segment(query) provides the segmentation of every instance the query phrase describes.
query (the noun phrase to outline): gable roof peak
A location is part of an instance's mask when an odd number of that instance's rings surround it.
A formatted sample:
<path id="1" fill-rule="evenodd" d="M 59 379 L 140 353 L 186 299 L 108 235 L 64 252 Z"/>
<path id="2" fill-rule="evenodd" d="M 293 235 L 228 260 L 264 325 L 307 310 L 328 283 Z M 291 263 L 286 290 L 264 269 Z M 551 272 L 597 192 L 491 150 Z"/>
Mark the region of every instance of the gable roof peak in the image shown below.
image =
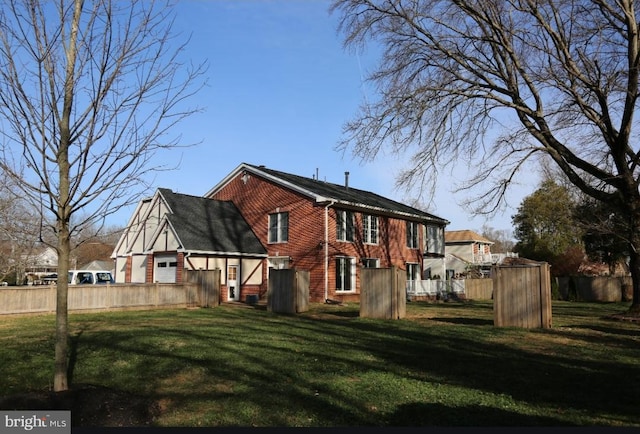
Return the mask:
<path id="1" fill-rule="evenodd" d="M 266 250 L 255 235 L 233 202 L 213 199 L 205 197 L 176 193 L 166 188 L 158 188 L 158 193 L 163 199 L 169 211 L 164 217 L 186 250 L 204 252 L 221 252 L 266 255 Z"/>

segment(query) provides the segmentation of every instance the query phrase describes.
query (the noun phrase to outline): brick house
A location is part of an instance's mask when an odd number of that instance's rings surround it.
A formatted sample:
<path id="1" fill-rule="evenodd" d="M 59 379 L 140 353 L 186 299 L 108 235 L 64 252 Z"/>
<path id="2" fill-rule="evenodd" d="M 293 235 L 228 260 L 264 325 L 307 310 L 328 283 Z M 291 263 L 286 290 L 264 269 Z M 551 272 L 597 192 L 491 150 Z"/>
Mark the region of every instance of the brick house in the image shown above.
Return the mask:
<path id="1" fill-rule="evenodd" d="M 244 300 L 247 294 L 258 294 L 265 286 L 263 269 L 267 252 L 233 203 L 175 193 L 168 189 L 159 188 L 153 197 L 141 201 L 135 210 L 112 255 L 115 262 L 115 279 L 117 283 L 182 283 L 184 269 L 221 270 L 221 297 L 225 300 L 240 300 L 241 292 Z"/>
<path id="2" fill-rule="evenodd" d="M 263 269 L 263 282 L 267 281 L 269 268 L 294 268 L 310 271 L 309 297 L 311 302 L 322 302 L 327 300 L 358 301 L 360 292 L 360 268 L 365 267 L 386 267 L 395 266 L 405 270 L 409 281 L 421 280 L 424 257 L 444 258 L 444 228 L 450 222 L 439 217 L 370 192 L 349 187 L 347 172 L 344 185 L 335 184 L 244 163 L 235 169 L 204 195 L 208 198 L 233 202 L 267 252 L 267 264 Z"/>

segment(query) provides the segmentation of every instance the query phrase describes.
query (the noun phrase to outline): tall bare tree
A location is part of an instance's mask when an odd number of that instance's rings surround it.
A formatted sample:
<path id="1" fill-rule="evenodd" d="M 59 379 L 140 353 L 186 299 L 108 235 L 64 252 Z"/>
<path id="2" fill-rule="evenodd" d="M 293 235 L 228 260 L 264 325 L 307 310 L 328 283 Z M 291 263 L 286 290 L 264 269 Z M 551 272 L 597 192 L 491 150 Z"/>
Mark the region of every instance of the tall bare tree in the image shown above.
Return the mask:
<path id="1" fill-rule="evenodd" d="M 40 235 L 38 225 L 32 224 L 39 221 L 38 210 L 29 206 L 19 193 L 17 187 L 5 173 L 0 170 L 0 281 L 10 282 L 12 284 L 22 284 L 24 277 L 23 273 L 30 258 L 38 253 L 38 249 Z"/>
<path id="2" fill-rule="evenodd" d="M 168 168 L 153 160 L 158 151 L 170 150 L 181 144 L 178 135 L 170 136 L 177 123 L 200 108 L 188 107 L 186 100 L 204 85 L 205 63 L 191 65 L 181 61 L 180 54 L 188 40 L 173 32 L 173 12 L 170 5 L 154 1 L 67 0 L 51 1 L 27 0 L 7 0 L 0 11 L 0 115 L 3 156 L 0 167 L 17 181 L 26 197 L 52 215 L 58 258 L 59 275 L 66 276 L 68 270 L 72 235 L 90 225 L 99 228 L 105 217 L 126 205 L 136 202 L 142 194 L 146 194 L 152 172 Z M 67 279 L 57 279 L 57 298 L 54 391 L 68 390 L 68 350 Z"/>
<path id="3" fill-rule="evenodd" d="M 379 97 L 364 103 L 357 115 L 345 125 L 345 136 L 338 148 L 351 150 L 363 159 L 375 159 L 382 148 L 411 155 L 409 166 L 398 176 L 399 185 L 419 185 L 432 182 L 442 166 L 460 163 L 460 156 L 474 162 L 466 187 L 486 187 L 486 193 L 477 196 L 475 211 L 492 210 L 504 203 L 505 193 L 510 185 L 527 177 L 527 160 L 541 156 L 554 162 L 574 185 L 587 195 L 599 201 L 618 204 L 630 230 L 624 235 L 630 247 L 630 267 L 633 279 L 633 299 L 631 311 L 640 314 L 640 150 L 635 113 L 637 108 L 640 65 L 640 38 L 635 0 L 335 0 L 330 10 L 340 16 L 339 31 L 344 33 L 346 47 L 363 48 L 371 41 L 379 43 L 383 50 L 380 61 L 368 78 L 378 87 Z"/>

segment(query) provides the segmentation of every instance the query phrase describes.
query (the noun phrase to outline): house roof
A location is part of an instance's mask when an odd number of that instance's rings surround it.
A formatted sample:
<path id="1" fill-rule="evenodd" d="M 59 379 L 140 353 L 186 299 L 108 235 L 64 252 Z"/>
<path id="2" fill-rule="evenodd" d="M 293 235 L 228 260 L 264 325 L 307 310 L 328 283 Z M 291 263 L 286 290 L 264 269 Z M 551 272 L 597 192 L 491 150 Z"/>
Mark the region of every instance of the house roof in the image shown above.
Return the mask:
<path id="1" fill-rule="evenodd" d="M 105 260 L 94 260 L 80 267 L 78 267 L 78 269 L 89 270 L 112 270 L 114 266 L 114 262 L 110 260 L 109 261 Z"/>
<path id="2" fill-rule="evenodd" d="M 159 188 L 158 191 L 165 201 L 171 212 L 166 215 L 166 219 L 168 220 L 180 241 L 185 251 L 189 251 L 265 255 L 267 252 L 235 205 L 229 201 L 222 201 L 176 193 L 169 189 Z"/>
<path id="3" fill-rule="evenodd" d="M 332 202 L 347 207 L 371 209 L 373 212 L 399 214 L 412 219 L 425 220 L 444 225 L 450 223 L 445 219 L 368 191 L 358 189 L 345 185 L 336 184 L 266 168 L 266 167 L 242 163 L 228 176 L 205 195 L 210 196 L 225 185 L 232 178 L 242 171 L 247 171 L 263 177 L 312 198 L 317 202 L 324 203 Z"/>
<path id="4" fill-rule="evenodd" d="M 470 243 L 477 242 L 489 244 L 495 244 L 485 237 L 474 232 L 470 230 L 457 230 L 455 231 L 445 231 L 445 243 Z"/>

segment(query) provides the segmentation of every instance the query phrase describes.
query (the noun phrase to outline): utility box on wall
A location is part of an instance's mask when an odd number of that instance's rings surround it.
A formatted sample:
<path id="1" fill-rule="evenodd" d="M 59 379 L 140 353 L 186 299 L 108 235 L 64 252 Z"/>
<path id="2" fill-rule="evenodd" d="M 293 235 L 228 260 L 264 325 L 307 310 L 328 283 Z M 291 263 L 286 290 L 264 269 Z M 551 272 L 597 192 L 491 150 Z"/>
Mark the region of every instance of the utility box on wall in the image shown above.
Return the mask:
<path id="1" fill-rule="evenodd" d="M 551 328 L 552 321 L 551 284 L 549 266 L 546 262 L 533 264 L 510 266 L 493 266 L 492 275 L 494 282 L 493 298 L 494 326 L 507 326 L 529 328 Z"/>
<path id="2" fill-rule="evenodd" d="M 270 269 L 269 274 L 267 300 L 267 310 L 277 313 L 298 313 L 307 311 L 309 306 L 309 271 L 292 269 Z"/>
<path id="3" fill-rule="evenodd" d="M 364 318 L 393 319 L 400 319 L 406 317 L 406 272 L 395 267 L 389 268 L 363 268 L 361 275 L 360 316 Z"/>

